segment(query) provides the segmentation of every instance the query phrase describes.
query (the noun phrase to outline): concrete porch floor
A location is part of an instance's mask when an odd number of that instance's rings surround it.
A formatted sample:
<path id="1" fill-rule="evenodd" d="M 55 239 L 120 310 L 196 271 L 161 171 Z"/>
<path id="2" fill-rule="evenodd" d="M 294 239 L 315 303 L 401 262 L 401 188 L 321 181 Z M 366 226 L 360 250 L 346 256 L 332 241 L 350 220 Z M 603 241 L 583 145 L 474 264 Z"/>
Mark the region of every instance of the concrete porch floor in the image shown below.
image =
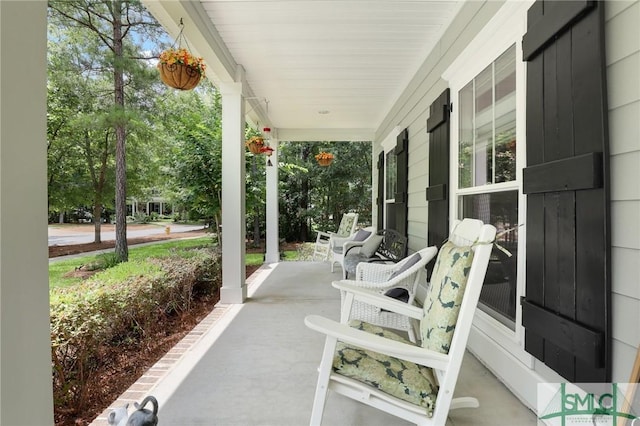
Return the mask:
<path id="1" fill-rule="evenodd" d="M 308 313 L 339 319 L 339 294 L 329 283 L 342 275 L 338 267 L 333 275 L 327 262 L 283 262 L 262 267 L 248 279 L 248 299 L 244 305 L 218 305 L 207 319 L 182 341 L 111 406 L 116 408 L 126 402 L 141 401 L 145 395 L 154 395 L 160 403 L 159 423 L 166 425 L 304 425 L 309 423 L 319 363 L 324 342 L 323 336 L 306 328 L 302 321 Z M 478 397 L 481 408 L 452 410 L 446 426 L 481 425 L 504 426 L 537 425 L 536 415 L 510 393 L 472 354 L 466 353 L 455 394 Z M 323 425 L 406 425 L 410 423 L 330 392 L 323 419 Z M 108 409 L 91 424 L 97 426 L 106 424 Z"/>

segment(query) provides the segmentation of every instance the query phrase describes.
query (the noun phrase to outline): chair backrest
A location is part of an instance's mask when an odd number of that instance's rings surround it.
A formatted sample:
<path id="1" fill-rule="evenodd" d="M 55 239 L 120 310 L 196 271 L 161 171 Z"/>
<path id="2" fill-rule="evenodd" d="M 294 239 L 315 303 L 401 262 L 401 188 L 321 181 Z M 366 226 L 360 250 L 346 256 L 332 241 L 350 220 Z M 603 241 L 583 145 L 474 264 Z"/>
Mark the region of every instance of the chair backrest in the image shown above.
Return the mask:
<path id="1" fill-rule="evenodd" d="M 336 233 L 338 237 L 347 237 L 354 233 L 357 225 L 358 219 L 358 213 L 345 213 L 342 218 L 338 229 Z"/>
<path id="2" fill-rule="evenodd" d="M 451 392 L 439 392 L 438 400 L 443 397 L 449 399 L 442 405 L 448 408 L 454 390 L 465 349 L 486 273 L 496 233 L 496 228 L 473 218 L 455 222 L 448 241 L 440 248 L 424 303 L 424 316 L 420 323 L 423 345 L 427 349 L 450 354 L 450 365 L 445 374 L 436 370 L 441 388 Z"/>
<path id="3" fill-rule="evenodd" d="M 408 256 L 396 264 L 394 273 L 389 278 L 389 283 L 395 286 L 402 283 L 401 287 L 406 287 L 408 291 L 409 295 L 408 303 L 413 303 L 418 285 L 419 283 L 423 281 L 426 274 L 425 266 L 435 255 L 438 249 L 434 246 L 424 248 L 413 254 Z"/>

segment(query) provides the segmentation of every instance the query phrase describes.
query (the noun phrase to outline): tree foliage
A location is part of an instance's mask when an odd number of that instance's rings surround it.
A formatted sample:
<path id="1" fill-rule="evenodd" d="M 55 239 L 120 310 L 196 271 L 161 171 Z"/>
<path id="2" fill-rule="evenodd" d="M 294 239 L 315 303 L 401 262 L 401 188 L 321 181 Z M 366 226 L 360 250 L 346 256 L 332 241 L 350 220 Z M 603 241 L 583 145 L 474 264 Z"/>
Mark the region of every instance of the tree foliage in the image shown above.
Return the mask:
<path id="1" fill-rule="evenodd" d="M 160 83 L 153 60 L 170 40 L 138 0 L 50 0 L 49 31 L 48 124 L 49 212 L 67 212 L 83 206 L 93 210 L 97 242 L 100 238 L 100 223 L 103 208 L 116 210 L 116 251 L 122 260 L 127 259 L 126 234 L 126 197 L 149 199 L 152 195 L 159 195 L 179 206 L 183 219 L 204 219 L 218 230 L 221 218 L 222 152 L 220 95 L 210 82 L 204 79 L 195 90 L 187 92 L 174 91 Z M 282 142 L 279 147 L 280 173 L 280 235 L 288 240 L 306 241 L 314 238 L 316 229 L 335 230 L 344 211 L 358 211 L 361 224 L 371 220 L 371 145 L 365 142 Z M 249 239 L 258 245 L 265 231 L 266 164 L 264 156 L 246 152 L 246 217 Z M 330 167 L 320 167 L 313 156 L 321 150 L 331 151 L 337 157 Z M 247 129 L 246 138 L 258 133 L 254 130 Z"/>
<path id="2" fill-rule="evenodd" d="M 371 222 L 371 142 L 289 142 L 280 144 L 280 159 L 286 166 L 281 166 L 280 189 L 280 227 L 282 236 L 291 241 L 308 241 L 314 239 L 316 230 L 336 230 L 344 213 L 352 211 L 359 213 L 359 224 L 366 224 Z M 328 151 L 334 154 L 335 159 L 329 167 L 319 166 L 314 156 L 321 151 Z"/>
<path id="3" fill-rule="evenodd" d="M 128 249 L 126 239 L 126 207 L 127 185 L 126 141 L 128 135 L 135 131 L 133 123 L 139 120 L 141 112 L 149 105 L 137 101 L 149 99 L 140 95 L 142 89 L 149 86 L 150 68 L 147 63 L 139 61 L 142 44 L 147 36 L 158 36 L 160 27 L 138 0 L 49 0 L 50 24 L 59 28 L 66 28 L 68 33 L 58 32 L 58 37 L 49 38 L 55 43 L 73 45 L 77 56 L 78 71 L 89 88 L 99 81 L 103 83 L 91 99 L 100 113 L 99 120 L 95 121 L 97 115 L 89 115 L 85 125 L 98 124 L 96 132 L 85 131 L 80 139 L 84 142 L 84 154 L 87 160 L 88 174 L 92 182 L 94 195 L 93 205 L 96 240 L 100 240 L 100 225 L 109 160 L 115 157 L 116 254 L 123 261 L 128 260 Z M 73 44 L 79 41 L 87 41 L 87 44 Z M 87 92 L 82 99 L 87 100 Z"/>
<path id="4" fill-rule="evenodd" d="M 182 206 L 183 212 L 190 219 L 205 219 L 209 224 L 218 226 L 220 222 L 222 177 L 221 102 L 219 92 L 207 81 L 203 81 L 195 91 L 167 93 L 162 103 L 157 107 L 160 114 L 154 133 L 160 136 L 165 158 L 162 168 L 162 172 L 165 182 L 165 196 Z"/>

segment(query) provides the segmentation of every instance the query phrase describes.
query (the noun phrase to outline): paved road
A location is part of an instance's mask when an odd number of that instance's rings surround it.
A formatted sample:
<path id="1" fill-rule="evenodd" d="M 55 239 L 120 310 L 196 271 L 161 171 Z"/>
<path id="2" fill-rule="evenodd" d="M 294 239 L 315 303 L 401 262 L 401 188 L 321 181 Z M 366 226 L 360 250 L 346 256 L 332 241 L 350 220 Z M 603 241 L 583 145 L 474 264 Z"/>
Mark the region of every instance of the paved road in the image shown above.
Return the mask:
<path id="1" fill-rule="evenodd" d="M 66 245 L 90 243 L 94 241 L 94 232 L 93 225 L 86 226 L 86 231 L 78 231 L 78 227 L 66 229 L 65 227 L 57 227 L 54 225 L 49 226 L 48 246 L 57 245 L 61 246 Z M 136 229 L 136 225 L 128 225 L 127 230 L 127 238 L 133 238 L 146 236 L 165 233 L 165 225 L 151 226 L 146 226 Z M 171 234 L 203 229 L 203 225 L 182 225 L 173 223 L 169 225 Z M 115 240 L 115 232 L 102 230 L 101 235 L 102 241 Z"/>

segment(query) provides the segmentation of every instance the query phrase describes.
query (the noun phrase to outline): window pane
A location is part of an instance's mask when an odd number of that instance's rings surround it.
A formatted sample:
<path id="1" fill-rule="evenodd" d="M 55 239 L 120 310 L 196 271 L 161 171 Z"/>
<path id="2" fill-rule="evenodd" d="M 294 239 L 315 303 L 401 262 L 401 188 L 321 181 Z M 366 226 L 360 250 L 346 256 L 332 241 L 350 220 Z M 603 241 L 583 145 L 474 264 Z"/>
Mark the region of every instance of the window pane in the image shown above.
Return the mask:
<path id="1" fill-rule="evenodd" d="M 474 186 L 484 185 L 488 183 L 492 183 L 493 143 L 493 66 L 489 66 L 478 75 L 475 79 L 475 146 L 474 153 L 475 157 L 474 164 Z"/>
<path id="2" fill-rule="evenodd" d="M 496 98 L 495 111 L 495 165 L 496 169 L 495 178 L 496 183 L 516 180 L 516 118 L 515 111 L 516 107 L 515 84 L 515 46 L 509 49 L 495 61 L 495 94 Z"/>
<path id="3" fill-rule="evenodd" d="M 473 120 L 473 80 L 459 92 L 459 160 L 458 164 L 459 174 L 459 187 L 463 188 L 472 187 L 472 182 L 471 176 L 472 168 L 473 138 L 474 129 Z"/>
<path id="4" fill-rule="evenodd" d="M 511 253 L 511 257 L 494 246 L 480 298 L 481 304 L 481 309 L 513 328 L 513 324 L 515 320 L 516 300 L 517 256 L 518 234 L 518 190 L 504 192 L 469 195 L 460 197 L 461 203 L 461 217 L 475 218 L 494 225 L 498 233 L 513 228 L 513 230 L 498 237 L 496 243 Z"/>
<path id="5" fill-rule="evenodd" d="M 502 54 L 498 59 L 479 74 L 459 92 L 459 149 L 458 160 L 459 188 L 466 188 L 516 180 L 516 132 L 516 107 L 515 44 Z"/>
<path id="6" fill-rule="evenodd" d="M 385 196 L 387 200 L 391 200 L 395 198 L 395 194 L 397 189 L 397 175 L 396 160 L 396 156 L 393 150 L 386 154 L 386 172 L 385 176 L 386 180 L 386 192 Z"/>

